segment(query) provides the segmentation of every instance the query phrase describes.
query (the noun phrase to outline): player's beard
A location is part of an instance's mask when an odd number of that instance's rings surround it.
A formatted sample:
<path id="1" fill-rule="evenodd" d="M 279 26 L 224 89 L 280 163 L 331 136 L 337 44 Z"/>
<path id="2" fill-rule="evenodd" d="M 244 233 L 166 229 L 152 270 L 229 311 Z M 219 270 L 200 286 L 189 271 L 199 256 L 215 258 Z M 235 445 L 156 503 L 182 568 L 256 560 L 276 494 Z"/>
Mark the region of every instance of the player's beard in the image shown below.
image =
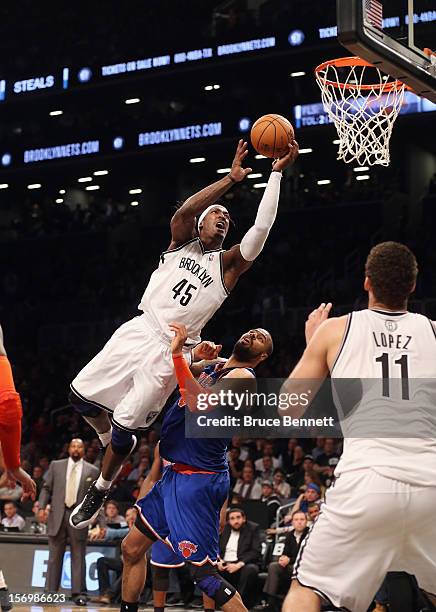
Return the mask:
<path id="1" fill-rule="evenodd" d="M 239 361 L 247 362 L 245 361 L 251 361 L 253 357 L 252 348 L 251 344 L 245 344 L 239 340 L 234 346 L 232 353 Z"/>

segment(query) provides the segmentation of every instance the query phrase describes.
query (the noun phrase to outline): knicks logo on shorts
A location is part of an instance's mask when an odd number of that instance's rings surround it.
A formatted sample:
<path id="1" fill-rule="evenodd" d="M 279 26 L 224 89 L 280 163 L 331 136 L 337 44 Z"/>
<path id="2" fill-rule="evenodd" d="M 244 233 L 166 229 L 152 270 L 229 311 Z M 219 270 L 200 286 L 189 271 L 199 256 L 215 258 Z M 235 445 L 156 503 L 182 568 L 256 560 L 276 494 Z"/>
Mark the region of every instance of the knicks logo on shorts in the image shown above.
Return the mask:
<path id="1" fill-rule="evenodd" d="M 197 552 L 198 548 L 198 546 L 189 541 L 185 540 L 178 543 L 178 549 L 181 553 L 184 558 L 188 558 L 193 554 Z"/>

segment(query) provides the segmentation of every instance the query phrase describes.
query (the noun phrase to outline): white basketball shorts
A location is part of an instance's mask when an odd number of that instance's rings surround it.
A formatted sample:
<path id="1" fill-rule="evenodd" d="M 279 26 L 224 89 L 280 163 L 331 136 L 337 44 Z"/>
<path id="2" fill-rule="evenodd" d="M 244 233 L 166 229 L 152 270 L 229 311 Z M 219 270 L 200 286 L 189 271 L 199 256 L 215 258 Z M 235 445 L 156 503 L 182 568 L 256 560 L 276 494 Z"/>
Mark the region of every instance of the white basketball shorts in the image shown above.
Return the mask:
<path id="1" fill-rule="evenodd" d="M 335 606 L 354 612 L 366 612 L 388 571 L 404 571 L 416 576 L 420 588 L 432 594 L 436 594 L 436 532 L 432 509 L 436 504 L 436 487 L 413 486 L 383 476 L 370 469 L 362 469 L 340 475 L 332 488 L 327 491 L 326 502 L 322 507 L 322 511 L 301 547 L 295 563 L 293 576 L 302 585 L 310 588 Z"/>
<path id="2" fill-rule="evenodd" d="M 112 413 L 114 423 L 127 430 L 143 429 L 149 427 L 158 416 L 165 403 L 175 388 L 177 383 L 169 343 L 159 330 L 152 328 L 144 315 L 136 317 L 120 326 L 102 349 L 78 374 L 71 384 L 71 389 L 84 400 Z M 190 350 L 186 348 L 185 357 L 190 364 Z"/>

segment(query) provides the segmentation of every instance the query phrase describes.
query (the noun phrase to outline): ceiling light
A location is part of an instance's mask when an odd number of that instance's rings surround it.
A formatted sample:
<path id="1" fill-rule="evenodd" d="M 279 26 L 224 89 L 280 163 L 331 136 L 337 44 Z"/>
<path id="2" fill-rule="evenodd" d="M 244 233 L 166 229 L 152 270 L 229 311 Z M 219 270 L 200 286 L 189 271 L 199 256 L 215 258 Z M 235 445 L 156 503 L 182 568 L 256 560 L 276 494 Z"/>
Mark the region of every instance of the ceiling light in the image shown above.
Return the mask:
<path id="1" fill-rule="evenodd" d="M 125 104 L 129 105 L 130 104 L 135 104 L 140 102 L 141 101 L 140 98 L 130 98 L 125 100 Z"/>
<path id="2" fill-rule="evenodd" d="M 304 149 L 300 149 L 299 152 L 301 154 L 305 154 L 314 152 L 312 148 L 302 148 Z"/>
<path id="3" fill-rule="evenodd" d="M 361 181 L 365 180 L 369 180 L 370 179 L 370 175 L 358 175 L 357 177 L 356 175 L 356 180 Z"/>
<path id="4" fill-rule="evenodd" d="M 200 163 L 206 161 L 206 158 L 204 157 L 196 157 L 198 158 L 193 158 L 189 159 L 189 162 L 192 163 Z"/>
<path id="5" fill-rule="evenodd" d="M 34 189 L 38 189 L 42 187 L 42 185 L 38 183 L 34 183 L 36 184 L 31 184 L 27 185 L 27 187 L 29 190 Z"/>
<path id="6" fill-rule="evenodd" d="M 261 178 L 264 175 L 261 173 L 250 173 L 252 174 L 248 174 L 247 177 L 249 179 Z"/>
<path id="7" fill-rule="evenodd" d="M 50 116 L 58 116 L 63 114 L 63 111 L 61 110 L 54 110 L 49 113 Z"/>
<path id="8" fill-rule="evenodd" d="M 231 170 L 231 168 L 220 168 L 215 171 L 219 174 L 226 174 L 230 172 Z"/>
<path id="9" fill-rule="evenodd" d="M 257 183 L 252 186 L 257 189 L 258 188 L 262 188 L 267 186 L 267 183 L 265 182 L 261 183 Z"/>
<path id="10" fill-rule="evenodd" d="M 139 188 L 129 189 L 129 194 L 138 194 L 142 193 L 142 189 Z"/>
<path id="11" fill-rule="evenodd" d="M 261 154 L 257 154 L 256 156 L 255 154 L 255 159 L 266 159 L 267 157 Z"/>
<path id="12" fill-rule="evenodd" d="M 133 201 L 129 203 L 131 204 L 129 205 L 133 206 L 137 206 L 139 205 L 139 201 Z"/>
<path id="13" fill-rule="evenodd" d="M 331 183 L 331 180 L 327 179 L 322 179 L 324 180 L 318 180 L 317 183 L 319 185 L 326 185 Z"/>
<path id="14" fill-rule="evenodd" d="M 2 183 L 1 185 L 0 183 L 0 189 L 5 189 L 9 187 L 10 186 L 6 183 Z"/>
<path id="15" fill-rule="evenodd" d="M 98 190 L 100 189 L 100 186 L 98 185 L 89 185 L 91 186 L 87 186 L 85 189 L 89 191 Z"/>
<path id="16" fill-rule="evenodd" d="M 356 172 L 365 172 L 369 170 L 369 167 L 362 166 L 362 167 L 353 168 L 353 171 Z"/>
<path id="17" fill-rule="evenodd" d="M 90 177 L 82 177 L 78 179 L 78 182 L 81 183 L 89 182 L 93 180 L 92 177 L 88 176 Z"/>
<path id="18" fill-rule="evenodd" d="M 208 85 L 204 87 L 204 89 L 205 91 L 209 91 L 213 90 L 213 85 Z"/>
<path id="19" fill-rule="evenodd" d="M 59 203 L 63 203 L 64 202 L 63 198 L 59 198 L 54 201 L 59 204 Z"/>
<path id="20" fill-rule="evenodd" d="M 59 192 L 59 194 L 65 194 L 66 193 L 65 189 L 60 189 Z"/>
<path id="21" fill-rule="evenodd" d="M 92 173 L 96 176 L 101 176 L 106 175 L 110 172 L 107 170 L 99 170 Z"/>
<path id="22" fill-rule="evenodd" d="M 298 77 L 305 76 L 306 74 L 306 72 L 302 71 L 298 71 L 290 73 L 290 77 Z"/>
<path id="23" fill-rule="evenodd" d="M 337 144 L 341 144 L 341 140 L 340 139 L 336 139 L 332 141 L 334 145 L 335 143 L 335 145 Z"/>
<path id="24" fill-rule="evenodd" d="M 216 90 L 220 89 L 220 85 L 218 84 L 214 84 L 213 87 L 214 90 Z"/>

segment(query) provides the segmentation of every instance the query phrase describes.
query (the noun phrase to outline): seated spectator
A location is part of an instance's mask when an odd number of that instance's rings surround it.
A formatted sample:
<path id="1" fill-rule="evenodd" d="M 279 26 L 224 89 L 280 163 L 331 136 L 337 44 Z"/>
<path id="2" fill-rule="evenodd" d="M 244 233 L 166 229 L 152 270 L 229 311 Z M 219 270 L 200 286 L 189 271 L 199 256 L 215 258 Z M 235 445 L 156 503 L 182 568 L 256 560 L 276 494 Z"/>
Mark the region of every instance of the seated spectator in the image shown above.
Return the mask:
<path id="1" fill-rule="evenodd" d="M 314 467 L 315 471 L 323 475 L 328 477 L 331 473 L 331 467 L 329 464 L 329 460 L 333 458 L 339 460 L 340 456 L 336 450 L 336 440 L 333 438 L 326 438 L 324 444 L 324 452 L 318 455 Z"/>
<path id="2" fill-rule="evenodd" d="M 243 501 L 240 495 L 239 494 L 232 491 L 230 496 L 229 498 L 229 502 L 228 506 L 231 507 L 239 507 L 241 506 Z"/>
<path id="3" fill-rule="evenodd" d="M 268 455 L 264 455 L 261 460 L 261 469 L 256 472 L 260 480 L 272 480 L 274 472 L 273 463 L 273 458 Z M 257 462 L 256 460 L 255 464 L 256 466 Z"/>
<path id="4" fill-rule="evenodd" d="M 261 555 L 260 531 L 258 524 L 248 521 L 244 512 L 238 508 L 231 508 L 227 515 L 227 522 L 221 535 L 219 543 L 220 549 L 220 558 L 218 562 L 218 569 L 221 575 L 237 589 L 240 594 L 245 606 L 249 609 L 254 605 L 254 595 L 256 591 L 256 583 Z"/>
<path id="5" fill-rule="evenodd" d="M 147 451 L 147 455 L 143 455 L 140 459 L 138 465 L 132 469 L 128 476 L 127 481 L 138 481 L 140 477 L 145 477 L 148 473 L 150 469 L 150 462 L 148 453 Z"/>
<path id="6" fill-rule="evenodd" d="M 97 560 L 97 573 L 99 584 L 99 591 L 100 595 L 91 599 L 91 603 L 98 603 L 109 604 L 113 601 L 117 600 L 121 594 L 121 589 L 123 565 L 122 558 L 112 558 L 103 556 Z M 100 529 L 98 533 L 93 534 L 90 538 L 91 541 L 98 539 L 103 541 L 118 540 L 120 545 L 122 541 L 134 524 L 137 515 L 135 508 L 128 508 L 126 512 L 126 521 L 125 526 L 119 529 L 110 528 Z M 117 577 L 111 585 L 109 570 L 115 571 Z"/>
<path id="7" fill-rule="evenodd" d="M 324 447 L 326 438 L 322 437 L 317 437 L 316 440 L 316 444 L 314 448 L 312 450 L 311 454 L 315 462 L 318 458 L 318 457 L 324 453 Z"/>
<path id="8" fill-rule="evenodd" d="M 237 481 L 233 491 L 239 494 L 243 500 L 250 499 L 260 499 L 262 492 L 261 486 L 257 480 L 255 480 L 254 471 L 252 467 L 246 466 L 242 469 L 242 474 L 241 478 Z"/>
<path id="9" fill-rule="evenodd" d="M 302 468 L 303 463 L 304 459 L 304 452 L 302 446 L 295 446 L 293 453 L 293 457 L 292 464 L 288 465 L 287 476 L 289 479 L 296 475 Z"/>
<path id="10" fill-rule="evenodd" d="M 281 462 L 281 466 L 285 473 L 291 473 L 291 468 L 294 458 L 294 450 L 298 445 L 298 438 L 290 438 L 288 442 L 287 449 L 285 452 L 281 453 L 280 458 Z"/>
<path id="11" fill-rule="evenodd" d="M 4 528 L 17 528 L 21 531 L 25 525 L 25 519 L 17 513 L 17 509 L 16 504 L 12 501 L 7 501 L 4 505 L 4 512 L 5 516 L 1 522 Z"/>
<path id="12" fill-rule="evenodd" d="M 274 491 L 272 481 L 264 480 L 262 483 L 262 494 L 261 501 L 267 506 L 268 514 L 268 525 L 271 525 L 275 522 L 276 518 L 277 511 L 281 504 L 280 499 Z"/>
<path id="13" fill-rule="evenodd" d="M 131 489 L 131 494 L 135 501 L 138 497 L 140 493 L 142 485 L 145 479 L 144 477 L 140 477 L 135 485 L 134 485 L 132 491 Z"/>
<path id="14" fill-rule="evenodd" d="M 236 447 L 231 447 L 228 453 L 228 460 L 230 475 L 230 487 L 233 488 L 236 482 L 241 476 L 244 463 L 240 459 L 240 448 Z"/>
<path id="15" fill-rule="evenodd" d="M 262 457 L 255 461 L 255 470 L 262 473 L 263 467 L 263 457 L 271 457 L 272 462 L 272 466 L 274 469 L 280 466 L 280 460 L 274 456 L 274 447 L 272 442 L 266 441 L 263 446 Z"/>
<path id="16" fill-rule="evenodd" d="M 123 516 L 119 514 L 119 507 L 115 500 L 108 500 L 105 505 L 105 522 L 108 527 L 114 526 L 125 527 L 126 525 L 126 520 Z"/>
<path id="17" fill-rule="evenodd" d="M 36 499 L 38 499 L 40 493 L 43 485 L 44 483 L 43 474 L 43 470 L 41 466 L 37 465 L 33 468 L 32 473 L 32 477 L 36 484 L 37 488 L 36 495 Z"/>
<path id="18" fill-rule="evenodd" d="M 38 464 L 41 467 L 43 471 L 43 475 L 46 473 L 49 468 L 50 464 L 50 461 L 48 457 L 46 456 L 42 456 L 44 457 L 40 457 Z"/>
<path id="19" fill-rule="evenodd" d="M 314 468 L 313 470 L 314 462 L 312 455 L 305 455 L 301 466 L 299 470 L 293 473 L 291 477 L 289 478 L 289 482 L 294 491 L 298 491 L 304 484 L 309 484 L 305 478 L 307 473 L 314 473 Z M 321 480 L 317 474 L 316 478 L 318 479 L 316 483 L 321 486 Z"/>
<path id="20" fill-rule="evenodd" d="M 298 496 L 297 500 L 292 509 L 292 516 L 296 511 L 301 511 L 307 514 L 309 503 L 318 503 L 319 506 L 321 503 L 320 494 L 321 496 L 321 490 L 319 486 L 311 482 L 307 487 L 306 491 Z M 285 518 L 285 522 L 287 522 L 286 517 Z"/>
<path id="21" fill-rule="evenodd" d="M 250 449 L 248 445 L 238 436 L 234 436 L 232 439 L 231 443 L 231 447 L 235 447 L 240 449 L 240 454 L 239 459 L 244 462 L 244 461 L 250 457 Z"/>
<path id="22" fill-rule="evenodd" d="M 291 487 L 285 480 L 285 473 L 281 468 L 277 468 L 274 472 L 273 477 L 273 481 L 274 493 L 280 497 L 284 499 L 289 499 L 291 494 Z"/>
<path id="23" fill-rule="evenodd" d="M 321 497 L 324 497 L 326 487 L 322 484 L 321 478 L 319 474 L 313 470 L 310 470 L 304 473 L 304 485 L 300 489 L 300 493 L 304 492 L 309 484 L 316 484 L 320 489 L 321 493 Z"/>
<path id="24" fill-rule="evenodd" d="M 321 509 L 320 505 L 315 502 L 311 502 L 313 503 L 309 503 L 307 511 L 308 525 L 309 527 L 314 522 L 320 513 Z"/>
<path id="25" fill-rule="evenodd" d="M 86 461 L 93 465 L 96 463 L 99 457 L 99 449 L 97 449 L 93 446 L 89 445 L 86 450 L 84 458 Z"/>
<path id="26" fill-rule="evenodd" d="M 45 508 L 46 509 L 39 508 L 36 513 L 34 518 L 31 523 L 30 528 L 31 533 L 35 534 L 39 534 L 46 535 L 47 533 L 47 524 L 49 511 Z"/>
<path id="27" fill-rule="evenodd" d="M 271 612 L 278 612 L 281 610 L 282 602 L 280 595 L 285 595 L 289 589 L 291 582 L 291 577 L 294 563 L 301 544 L 308 531 L 306 515 L 302 511 L 297 511 L 292 514 L 292 525 L 293 529 L 286 537 L 283 552 L 278 561 L 270 563 L 268 569 L 268 575 L 264 587 L 264 591 L 268 597 L 268 610 Z"/>

